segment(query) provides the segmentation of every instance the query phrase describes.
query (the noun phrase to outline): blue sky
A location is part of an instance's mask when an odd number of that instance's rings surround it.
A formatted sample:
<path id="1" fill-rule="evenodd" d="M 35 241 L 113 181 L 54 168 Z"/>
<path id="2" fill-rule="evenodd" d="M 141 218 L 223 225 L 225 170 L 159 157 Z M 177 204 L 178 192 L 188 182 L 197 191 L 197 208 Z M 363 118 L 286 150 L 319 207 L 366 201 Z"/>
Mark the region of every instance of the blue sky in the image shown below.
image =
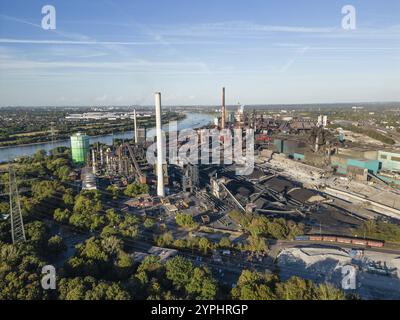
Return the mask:
<path id="1" fill-rule="evenodd" d="M 189 105 L 220 104 L 220 87 L 226 86 L 228 104 L 284 104 L 332 102 L 379 101 L 400 101 L 400 0 L 324 0 L 145 0 L 62 0 L 31 1 L 21 0 L 0 0 L 0 105 L 117 105 L 152 104 L 154 91 L 162 91 L 163 103 L 169 105 Z M 342 7 L 349 3 L 356 8 L 357 30 L 345 30 L 341 29 Z M 48 3 L 56 8 L 56 30 L 42 30 L 41 25 L 42 15 L 41 8 Z"/>

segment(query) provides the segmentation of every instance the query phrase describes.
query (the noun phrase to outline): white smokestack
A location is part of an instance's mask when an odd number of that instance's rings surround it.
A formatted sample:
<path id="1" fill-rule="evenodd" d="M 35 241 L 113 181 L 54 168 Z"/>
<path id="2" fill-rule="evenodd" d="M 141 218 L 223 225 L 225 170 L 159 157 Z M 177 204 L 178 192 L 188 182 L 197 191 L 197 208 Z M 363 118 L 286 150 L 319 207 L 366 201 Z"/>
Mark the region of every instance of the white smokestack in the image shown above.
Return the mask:
<path id="1" fill-rule="evenodd" d="M 327 117 L 325 114 L 322 119 L 322 126 L 325 127 L 327 126 Z"/>
<path id="2" fill-rule="evenodd" d="M 134 109 L 134 141 L 136 145 L 138 142 L 138 137 L 137 122 L 136 109 Z"/>
<path id="3" fill-rule="evenodd" d="M 161 93 L 157 92 L 155 95 L 156 126 L 157 148 L 157 195 L 161 197 L 165 196 L 164 188 L 163 169 L 163 155 L 164 155 L 162 135 L 161 108 Z"/>
<path id="4" fill-rule="evenodd" d="M 104 159 L 103 152 L 103 148 L 100 148 L 100 162 L 101 166 L 104 166 Z"/>
<path id="5" fill-rule="evenodd" d="M 95 151 L 96 150 L 92 149 L 92 166 L 93 172 L 95 175 L 96 171 L 96 158 Z"/>

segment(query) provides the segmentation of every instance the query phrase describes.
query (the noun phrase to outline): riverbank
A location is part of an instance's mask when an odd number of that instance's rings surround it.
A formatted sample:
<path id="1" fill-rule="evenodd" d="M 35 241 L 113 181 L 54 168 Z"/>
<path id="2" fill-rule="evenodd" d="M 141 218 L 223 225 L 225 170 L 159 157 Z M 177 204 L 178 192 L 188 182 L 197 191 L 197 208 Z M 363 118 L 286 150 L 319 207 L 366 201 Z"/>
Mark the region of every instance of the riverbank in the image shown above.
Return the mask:
<path id="1" fill-rule="evenodd" d="M 69 138 L 65 137 L 66 138 L 52 140 L 50 139 L 35 142 L 27 143 L 20 143 L 0 144 L 0 150 L 13 147 L 25 147 L 38 145 L 52 143 L 61 143 L 69 141 Z M 89 136 L 95 138 L 107 135 L 115 134 L 119 134 L 127 132 L 132 132 L 132 125 L 128 126 L 124 125 L 120 127 L 115 127 L 107 130 L 112 132 L 106 132 L 98 134 L 89 134 Z M 138 121 L 138 125 L 142 127 L 150 127 L 155 125 L 155 117 L 145 122 L 143 121 Z M 187 114 L 179 114 L 167 119 L 167 121 L 181 121 L 187 118 Z M 79 131 L 85 131 L 84 128 Z M 73 135 L 72 131 L 69 135 Z M 131 130 L 124 130 L 129 129 Z M 78 131 L 80 130 L 75 130 Z M 68 134 L 63 134 L 66 135 Z"/>
<path id="2" fill-rule="evenodd" d="M 9 162 L 21 157 L 31 156 L 39 150 L 43 150 L 47 152 L 58 147 L 70 147 L 70 139 L 61 139 L 53 142 L 42 142 L 4 147 L 0 148 L 0 163 Z M 178 121 L 178 130 L 193 128 L 199 128 L 212 123 L 213 117 L 211 114 L 197 113 L 181 113 L 182 119 Z M 90 136 L 90 143 L 93 144 L 98 142 L 111 145 L 115 139 L 119 139 L 126 140 L 133 139 L 133 130 L 129 131 L 122 131 L 118 133 Z M 166 119 L 162 129 L 168 130 L 168 121 L 173 119 Z M 146 130 L 148 134 L 154 129 L 154 126 L 149 125 Z"/>

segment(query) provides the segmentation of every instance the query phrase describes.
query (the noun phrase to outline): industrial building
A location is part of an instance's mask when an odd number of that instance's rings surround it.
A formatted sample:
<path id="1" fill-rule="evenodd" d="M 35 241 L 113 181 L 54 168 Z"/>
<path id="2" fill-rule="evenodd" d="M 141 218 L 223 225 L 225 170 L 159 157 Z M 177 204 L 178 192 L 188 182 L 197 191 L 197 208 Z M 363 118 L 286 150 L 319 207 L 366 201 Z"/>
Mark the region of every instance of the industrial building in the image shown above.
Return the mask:
<path id="1" fill-rule="evenodd" d="M 378 151 L 378 160 L 381 162 L 382 166 L 381 166 L 383 170 L 386 170 L 396 172 L 400 172 L 400 151 L 394 152 L 393 152 L 382 150 Z"/>

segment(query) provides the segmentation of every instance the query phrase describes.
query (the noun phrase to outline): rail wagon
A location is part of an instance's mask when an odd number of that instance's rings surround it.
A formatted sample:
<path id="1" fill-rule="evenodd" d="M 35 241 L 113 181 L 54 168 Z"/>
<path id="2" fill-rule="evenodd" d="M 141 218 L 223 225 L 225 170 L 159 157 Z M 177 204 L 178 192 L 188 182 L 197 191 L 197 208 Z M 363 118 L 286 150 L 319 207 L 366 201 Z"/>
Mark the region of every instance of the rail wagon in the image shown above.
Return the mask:
<path id="1" fill-rule="evenodd" d="M 337 237 L 335 236 L 323 236 L 323 240 L 322 238 L 323 241 L 331 242 L 335 242 L 337 241 Z"/>
<path id="2" fill-rule="evenodd" d="M 302 235 L 304 236 L 299 236 L 295 237 L 295 240 L 300 241 L 307 241 L 307 240 L 311 241 L 334 242 L 347 244 L 351 244 L 363 246 L 376 247 L 384 247 L 384 241 L 376 240 L 371 240 L 355 238 L 342 236 L 330 235 Z"/>
<path id="3" fill-rule="evenodd" d="M 358 245 L 367 246 L 367 240 L 358 239 L 354 239 L 353 238 L 352 243 Z"/>
<path id="4" fill-rule="evenodd" d="M 322 236 L 320 236 L 310 235 L 309 240 L 312 241 L 320 241 L 324 240 L 322 238 Z"/>
<path id="5" fill-rule="evenodd" d="M 337 237 L 337 241 L 338 243 L 342 243 L 351 244 L 353 239 L 344 237 Z"/>
<path id="6" fill-rule="evenodd" d="M 368 240 L 367 242 L 368 246 L 375 247 L 382 247 L 384 246 L 384 242 L 382 241 L 374 241 Z"/>

